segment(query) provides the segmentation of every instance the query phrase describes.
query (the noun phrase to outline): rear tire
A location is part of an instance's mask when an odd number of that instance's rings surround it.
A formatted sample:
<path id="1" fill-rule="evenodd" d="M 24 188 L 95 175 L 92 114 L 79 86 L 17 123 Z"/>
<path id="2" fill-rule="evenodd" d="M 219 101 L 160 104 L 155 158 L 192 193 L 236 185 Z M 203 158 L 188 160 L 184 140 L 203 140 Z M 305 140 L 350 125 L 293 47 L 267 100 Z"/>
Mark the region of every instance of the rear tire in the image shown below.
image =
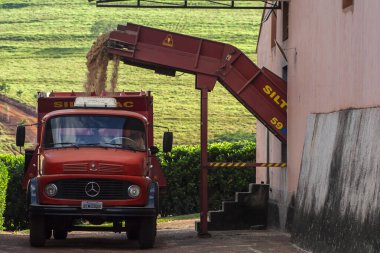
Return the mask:
<path id="1" fill-rule="evenodd" d="M 156 217 L 145 217 L 141 219 L 139 233 L 138 239 L 140 248 L 143 249 L 153 248 L 155 242 L 156 232 Z"/>
<path id="2" fill-rule="evenodd" d="M 34 217 L 30 217 L 30 234 L 29 238 L 30 242 L 30 245 L 34 247 L 43 247 L 45 244 L 46 239 L 46 235 L 45 218 L 41 216 L 36 216 Z"/>
<path id="3" fill-rule="evenodd" d="M 65 240 L 67 238 L 68 232 L 64 229 L 60 228 L 58 229 L 54 229 L 53 231 L 53 235 L 54 239 L 59 240 Z"/>

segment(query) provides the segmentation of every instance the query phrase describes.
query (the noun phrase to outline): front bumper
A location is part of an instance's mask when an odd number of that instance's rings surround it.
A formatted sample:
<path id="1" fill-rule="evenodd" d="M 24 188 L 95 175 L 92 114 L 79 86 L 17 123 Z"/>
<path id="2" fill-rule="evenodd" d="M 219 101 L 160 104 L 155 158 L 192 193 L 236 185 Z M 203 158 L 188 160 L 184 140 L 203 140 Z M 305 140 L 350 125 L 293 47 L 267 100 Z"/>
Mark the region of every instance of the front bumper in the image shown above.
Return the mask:
<path id="1" fill-rule="evenodd" d="M 95 210 L 89 210 L 81 209 L 81 207 L 68 206 L 46 205 L 31 204 L 29 207 L 29 212 L 31 216 L 57 216 L 88 217 L 139 217 L 156 216 L 157 212 L 155 207 L 150 205 L 143 207 L 103 207 L 103 209 Z"/>
<path id="2" fill-rule="evenodd" d="M 33 178 L 28 185 L 29 213 L 30 217 L 39 216 L 62 216 L 79 218 L 82 217 L 139 217 L 156 216 L 158 213 L 158 187 L 157 183 L 151 183 L 148 194 L 148 200 L 145 206 L 105 206 L 101 209 L 82 209 L 81 206 L 75 205 L 52 205 L 40 204 L 38 200 L 37 190 L 38 184 L 36 178 Z"/>

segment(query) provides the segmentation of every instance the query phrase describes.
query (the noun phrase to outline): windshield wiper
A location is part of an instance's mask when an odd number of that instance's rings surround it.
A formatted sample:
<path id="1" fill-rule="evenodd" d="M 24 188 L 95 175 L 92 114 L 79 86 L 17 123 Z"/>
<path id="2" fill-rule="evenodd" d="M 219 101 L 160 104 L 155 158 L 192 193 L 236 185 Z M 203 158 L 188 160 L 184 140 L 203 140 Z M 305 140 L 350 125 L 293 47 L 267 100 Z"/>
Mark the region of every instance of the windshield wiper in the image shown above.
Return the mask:
<path id="1" fill-rule="evenodd" d="M 117 143 L 111 143 L 107 142 L 109 143 L 103 142 L 105 143 L 100 143 L 102 144 L 114 146 L 123 146 L 123 144 Z"/>
<path id="2" fill-rule="evenodd" d="M 50 143 L 47 145 L 53 145 L 51 146 L 56 147 L 56 145 L 69 145 L 70 147 L 74 147 L 78 149 L 79 147 L 76 143 L 68 142 L 62 142 L 58 143 Z"/>
<path id="3" fill-rule="evenodd" d="M 119 143 L 111 143 L 107 142 L 109 143 L 101 143 L 107 145 L 115 146 L 123 148 L 134 151 L 142 151 L 138 149 L 137 149 L 134 147 L 133 146 Z"/>
<path id="4" fill-rule="evenodd" d="M 99 143 L 86 143 L 78 144 L 78 146 L 97 146 L 101 144 L 102 143 L 97 142 Z"/>

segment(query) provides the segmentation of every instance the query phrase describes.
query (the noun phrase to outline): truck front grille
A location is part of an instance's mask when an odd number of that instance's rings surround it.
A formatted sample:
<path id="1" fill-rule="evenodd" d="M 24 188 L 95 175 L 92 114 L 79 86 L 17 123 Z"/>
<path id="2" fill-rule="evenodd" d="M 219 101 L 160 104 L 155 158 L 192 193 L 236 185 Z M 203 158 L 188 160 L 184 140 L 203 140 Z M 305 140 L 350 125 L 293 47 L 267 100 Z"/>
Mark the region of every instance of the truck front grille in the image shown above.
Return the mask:
<path id="1" fill-rule="evenodd" d="M 111 164 L 99 163 L 98 168 L 99 173 L 104 174 L 119 174 L 123 172 L 123 165 Z"/>
<path id="2" fill-rule="evenodd" d="M 124 200 L 129 198 L 127 190 L 131 183 L 124 181 L 113 180 L 103 179 L 89 179 L 67 179 L 54 182 L 58 188 L 58 194 L 53 198 L 68 199 L 95 200 Z"/>
<path id="3" fill-rule="evenodd" d="M 91 167 L 89 163 L 75 163 L 73 164 L 64 164 L 63 167 L 63 172 L 67 174 L 84 174 L 88 173 L 95 174 L 120 175 L 119 174 L 123 173 L 124 169 L 124 165 L 116 164 L 101 163 L 97 164 L 95 163 L 91 163 Z"/>
<path id="4" fill-rule="evenodd" d="M 74 174 L 77 173 L 86 173 L 88 170 L 88 163 L 79 163 L 75 164 L 65 164 L 63 165 L 63 169 L 64 173 Z"/>

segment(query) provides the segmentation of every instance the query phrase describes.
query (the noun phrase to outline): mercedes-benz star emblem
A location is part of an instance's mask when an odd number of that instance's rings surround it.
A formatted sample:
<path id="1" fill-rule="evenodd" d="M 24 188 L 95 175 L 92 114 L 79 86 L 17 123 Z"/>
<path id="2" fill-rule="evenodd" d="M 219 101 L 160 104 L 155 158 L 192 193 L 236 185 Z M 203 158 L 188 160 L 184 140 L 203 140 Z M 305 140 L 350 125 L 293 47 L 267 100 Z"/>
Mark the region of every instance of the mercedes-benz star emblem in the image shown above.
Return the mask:
<path id="1" fill-rule="evenodd" d="M 100 192 L 100 187 L 98 183 L 92 181 L 92 182 L 87 183 L 86 187 L 85 188 L 85 193 L 90 197 L 96 197 Z"/>

